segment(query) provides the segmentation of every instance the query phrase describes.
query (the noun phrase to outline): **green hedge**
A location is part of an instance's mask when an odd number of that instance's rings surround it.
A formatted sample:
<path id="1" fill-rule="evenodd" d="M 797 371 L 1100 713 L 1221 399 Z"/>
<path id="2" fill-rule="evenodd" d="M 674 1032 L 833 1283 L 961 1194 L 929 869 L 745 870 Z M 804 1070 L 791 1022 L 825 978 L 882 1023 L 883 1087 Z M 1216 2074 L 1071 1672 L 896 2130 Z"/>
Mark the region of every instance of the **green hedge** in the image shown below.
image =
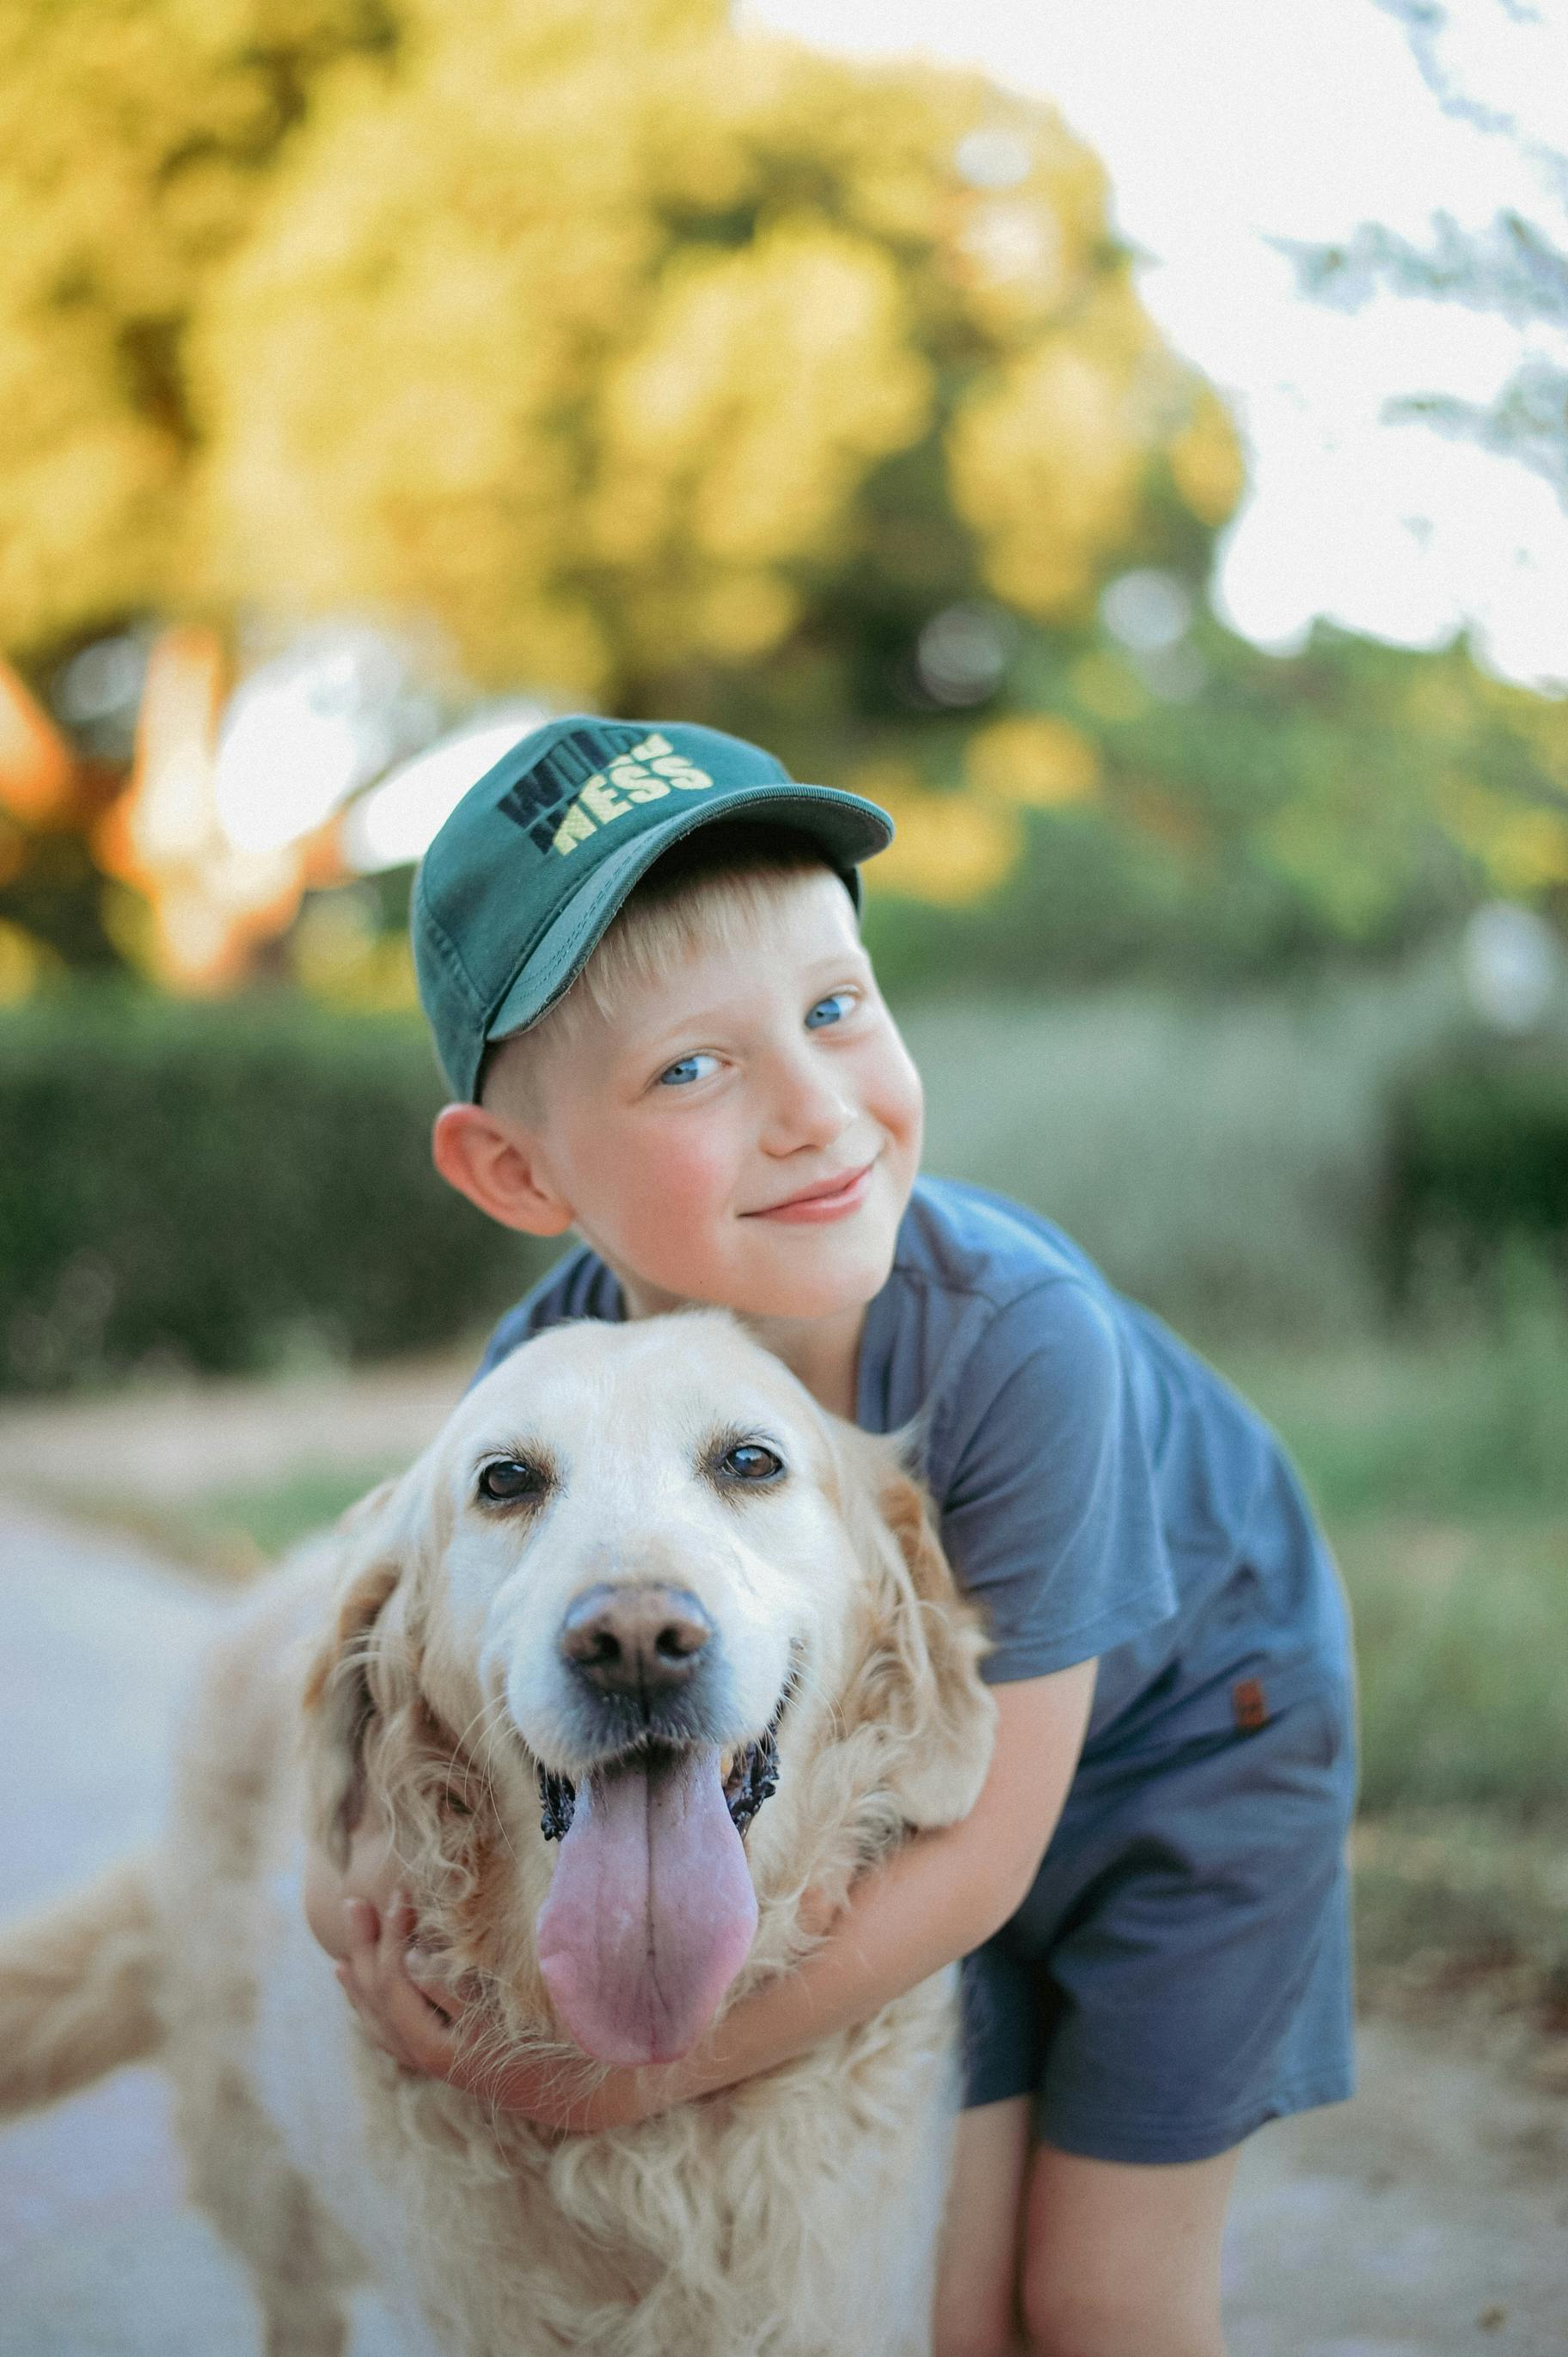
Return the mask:
<path id="1" fill-rule="evenodd" d="M 1441 1060 L 1407 1079 L 1391 1102 L 1380 1250 L 1391 1296 L 1399 1303 L 1409 1297 L 1423 1254 L 1441 1250 L 1462 1279 L 1486 1278 L 1508 1250 L 1529 1246 L 1568 1273 L 1568 1055 L 1551 1049 L 1507 1047 L 1489 1041 L 1459 1045 Z"/>
<path id="2" fill-rule="evenodd" d="M 306 1352 L 364 1358 L 434 1345 L 480 1326 L 517 1297 L 554 1255 L 552 1249 L 494 1226 L 442 1183 L 429 1163 L 429 1125 L 443 1093 L 424 1033 L 414 1021 L 328 1017 L 281 993 L 213 1006 L 170 1004 L 145 995 L 83 989 L 0 1017 L 0 1384 L 14 1391 L 52 1389 L 160 1362 L 226 1373 L 264 1368 Z"/>

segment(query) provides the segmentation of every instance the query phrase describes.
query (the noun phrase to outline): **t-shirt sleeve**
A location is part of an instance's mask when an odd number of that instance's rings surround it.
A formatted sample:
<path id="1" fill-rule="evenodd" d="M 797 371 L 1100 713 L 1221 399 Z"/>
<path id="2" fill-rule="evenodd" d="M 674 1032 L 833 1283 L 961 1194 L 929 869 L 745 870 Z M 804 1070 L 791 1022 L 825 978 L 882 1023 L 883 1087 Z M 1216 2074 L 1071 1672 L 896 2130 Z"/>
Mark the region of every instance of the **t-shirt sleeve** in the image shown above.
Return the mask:
<path id="1" fill-rule="evenodd" d="M 993 1684 L 1034 1677 L 1096 1656 L 1170 1618 L 1178 1604 L 1161 1523 L 1154 1469 L 1125 1340 L 1111 1311 L 1086 1286 L 1066 1277 L 1040 1286 L 993 1317 L 930 1420 L 927 1462 L 940 1507 L 944 1544 L 961 1585 L 986 1609 L 994 1641 L 983 1673 Z"/>

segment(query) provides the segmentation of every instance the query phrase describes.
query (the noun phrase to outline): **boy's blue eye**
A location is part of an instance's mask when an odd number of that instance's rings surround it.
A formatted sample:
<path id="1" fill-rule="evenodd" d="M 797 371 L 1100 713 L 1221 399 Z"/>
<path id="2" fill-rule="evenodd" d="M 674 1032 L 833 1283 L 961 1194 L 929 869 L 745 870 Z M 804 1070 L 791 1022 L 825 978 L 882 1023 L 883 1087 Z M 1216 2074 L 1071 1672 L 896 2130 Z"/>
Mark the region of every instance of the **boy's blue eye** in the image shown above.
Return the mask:
<path id="1" fill-rule="evenodd" d="M 842 1020 L 851 1003 L 851 995 L 845 991 L 828 995 L 817 1003 L 806 1016 L 807 1028 L 825 1028 L 830 1024 Z M 834 1010 L 823 1016 L 823 1009 Z"/>
<path id="2" fill-rule="evenodd" d="M 711 1055 L 700 1052 L 677 1060 L 660 1074 L 660 1085 L 670 1084 L 679 1087 L 689 1084 L 693 1079 L 703 1077 L 693 1069 L 703 1062 L 712 1063 L 717 1060 Z"/>

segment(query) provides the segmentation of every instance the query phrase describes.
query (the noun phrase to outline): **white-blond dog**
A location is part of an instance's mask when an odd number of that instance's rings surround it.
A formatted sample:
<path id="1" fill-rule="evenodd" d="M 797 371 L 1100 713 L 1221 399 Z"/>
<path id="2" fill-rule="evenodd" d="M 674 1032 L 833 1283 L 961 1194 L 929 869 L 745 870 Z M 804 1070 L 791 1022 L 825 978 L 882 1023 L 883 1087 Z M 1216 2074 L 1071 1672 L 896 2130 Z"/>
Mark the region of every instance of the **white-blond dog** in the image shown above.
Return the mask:
<path id="1" fill-rule="evenodd" d="M 793 1965 L 811 1946 L 801 1900 L 841 1901 L 857 1870 L 916 1828 L 952 1824 L 972 1808 L 988 1767 L 993 1719 L 976 1614 L 961 1601 L 897 1447 L 831 1417 L 723 1312 L 697 1312 L 627 1326 L 567 1325 L 531 1341 L 471 1391 L 424 1456 L 265 1589 L 214 1652 L 182 1744 L 174 1813 L 164 1849 L 15 1931 L 0 1944 L 0 2109 L 38 2104 L 156 2050 L 175 2081 L 194 2195 L 251 2266 L 274 2357 L 334 2357 L 344 2344 L 343 2292 L 369 2273 L 419 2347 L 467 2357 L 918 2357 L 929 2349 L 934 2255 L 955 2104 L 955 1975 L 947 1972 L 785 2067 L 634 2126 L 564 2137 L 401 2069 L 366 2040 L 302 1920 L 298 1876 L 306 1829 L 338 1844 L 364 1803 L 385 1809 L 422 1917 L 467 1975 L 498 2045 L 616 2062 L 669 2059 L 687 2050 L 727 2001 Z"/>

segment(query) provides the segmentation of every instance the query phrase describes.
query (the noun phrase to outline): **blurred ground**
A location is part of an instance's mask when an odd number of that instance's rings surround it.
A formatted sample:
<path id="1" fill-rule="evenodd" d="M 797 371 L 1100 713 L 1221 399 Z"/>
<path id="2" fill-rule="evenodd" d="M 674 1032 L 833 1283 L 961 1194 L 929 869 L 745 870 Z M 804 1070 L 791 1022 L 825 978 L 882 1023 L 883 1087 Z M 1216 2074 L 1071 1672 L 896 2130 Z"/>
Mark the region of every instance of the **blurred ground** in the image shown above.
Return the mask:
<path id="1" fill-rule="evenodd" d="M 479 1348 L 463 1353 L 360 1371 L 298 1376 L 287 1382 L 216 1381 L 21 1405 L 7 1403 L 0 1415 L 0 1492 L 50 1504 L 68 1499 L 118 1528 L 142 1529 L 163 1542 L 161 1552 L 177 1551 L 189 1511 L 212 1499 L 269 1495 L 286 1484 L 330 1484 L 333 1502 L 319 1511 L 323 1521 L 379 1472 L 406 1466 L 431 1437 L 474 1373 Z M 202 1567 L 213 1568 L 211 1555 L 201 1549 Z"/>
<path id="2" fill-rule="evenodd" d="M 88 1488 L 99 1503 L 240 1489 L 278 1474 L 407 1458 L 461 1386 L 467 1362 L 446 1361 L 365 1379 L 320 1378 L 272 1394 L 250 1387 L 11 1414 L 0 1427 L 0 1679 L 9 1705 L 0 1750 L 8 1804 L 0 1831 L 0 1885 L 10 1910 L 151 1834 L 157 1823 L 166 1725 L 214 1610 L 213 1589 L 107 1525 L 70 1521 L 24 1501 L 24 1493 Z M 1568 2102 L 1529 2078 L 1519 2034 L 1383 2022 L 1368 2023 L 1362 2040 L 1363 2092 L 1353 2104 L 1270 2127 L 1248 2147 L 1226 2255 L 1231 2357 L 1454 2357 L 1478 2349 L 1543 2357 L 1568 2343 Z M 0 2137 L 0 2357 L 196 2357 L 253 2347 L 243 2279 L 200 2222 L 183 2205 L 157 2074 L 136 2071 Z M 354 2357 L 379 2357 L 392 2346 L 386 2321 L 366 2304 Z"/>

